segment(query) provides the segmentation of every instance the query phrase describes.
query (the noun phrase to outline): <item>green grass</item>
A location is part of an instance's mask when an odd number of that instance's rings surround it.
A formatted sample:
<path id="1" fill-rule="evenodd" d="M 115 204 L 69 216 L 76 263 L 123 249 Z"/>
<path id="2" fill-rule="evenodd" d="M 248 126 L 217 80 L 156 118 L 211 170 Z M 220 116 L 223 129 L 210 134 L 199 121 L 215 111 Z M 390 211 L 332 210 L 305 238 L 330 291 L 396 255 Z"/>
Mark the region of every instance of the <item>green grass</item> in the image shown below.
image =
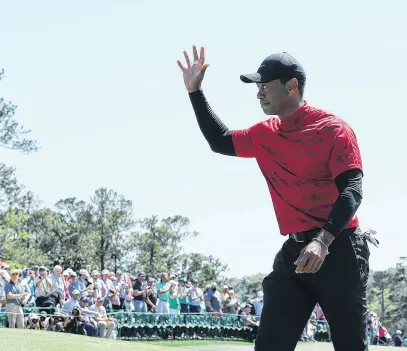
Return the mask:
<path id="1" fill-rule="evenodd" d="M 141 344 L 146 345 L 152 345 L 178 349 L 181 348 L 189 348 L 194 349 L 194 348 L 203 346 L 207 347 L 212 346 L 216 347 L 221 346 L 225 346 L 225 345 L 233 347 L 233 346 L 237 346 L 241 347 L 244 346 L 246 347 L 252 345 L 247 342 L 237 342 L 223 341 L 201 340 L 179 340 L 169 341 L 163 340 L 161 341 L 155 341 L 141 342 Z"/>
<path id="2" fill-rule="evenodd" d="M 0 329 L 0 351 L 88 351 L 101 350 L 130 351 L 173 351 L 177 350 L 188 351 L 253 351 L 253 344 L 237 342 L 205 341 L 198 340 L 194 341 L 165 341 L 137 342 L 121 341 L 79 336 L 70 334 L 49 332 L 14 329 Z M 332 344 L 324 343 L 303 343 L 298 346 L 296 350 L 305 351 L 333 351 Z M 369 348 L 372 350 L 383 350 L 383 348 Z"/>

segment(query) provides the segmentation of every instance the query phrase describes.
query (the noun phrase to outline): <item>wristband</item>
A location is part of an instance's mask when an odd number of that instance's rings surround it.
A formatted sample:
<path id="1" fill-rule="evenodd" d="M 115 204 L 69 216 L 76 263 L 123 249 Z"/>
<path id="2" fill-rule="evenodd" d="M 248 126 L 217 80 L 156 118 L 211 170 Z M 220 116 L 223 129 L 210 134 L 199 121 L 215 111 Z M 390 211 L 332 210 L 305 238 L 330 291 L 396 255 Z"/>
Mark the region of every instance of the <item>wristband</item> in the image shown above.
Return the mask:
<path id="1" fill-rule="evenodd" d="M 328 246 L 320 239 L 318 238 L 314 238 L 311 240 L 319 243 L 325 247 L 327 251 L 327 255 L 329 254 L 329 250 Z"/>

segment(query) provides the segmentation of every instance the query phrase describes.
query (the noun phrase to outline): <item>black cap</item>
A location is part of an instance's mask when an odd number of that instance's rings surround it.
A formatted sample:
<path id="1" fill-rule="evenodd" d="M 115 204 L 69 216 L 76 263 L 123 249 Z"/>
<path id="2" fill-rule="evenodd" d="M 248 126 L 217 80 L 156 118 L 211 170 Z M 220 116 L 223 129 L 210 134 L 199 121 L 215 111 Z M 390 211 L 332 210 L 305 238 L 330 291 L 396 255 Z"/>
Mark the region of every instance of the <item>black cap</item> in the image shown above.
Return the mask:
<path id="1" fill-rule="evenodd" d="M 244 83 L 264 83 L 269 82 L 276 79 L 285 78 L 296 78 L 300 81 L 306 81 L 306 75 L 304 70 L 300 63 L 293 57 L 289 54 L 285 52 L 282 53 L 272 54 L 265 59 L 260 66 L 256 73 L 241 75 L 240 78 Z"/>

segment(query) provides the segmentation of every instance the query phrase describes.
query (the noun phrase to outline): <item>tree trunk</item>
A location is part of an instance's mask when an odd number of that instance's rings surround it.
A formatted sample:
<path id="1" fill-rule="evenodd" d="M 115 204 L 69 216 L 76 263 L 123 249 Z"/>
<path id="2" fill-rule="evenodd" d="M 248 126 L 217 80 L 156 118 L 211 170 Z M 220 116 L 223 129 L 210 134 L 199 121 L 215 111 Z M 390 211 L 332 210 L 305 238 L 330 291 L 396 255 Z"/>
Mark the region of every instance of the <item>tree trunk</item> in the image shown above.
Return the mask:
<path id="1" fill-rule="evenodd" d="M 103 270 L 104 268 L 104 251 L 103 253 L 104 247 L 104 240 L 103 233 L 101 233 L 100 255 L 100 265 L 101 265 L 100 269 Z"/>
<path id="2" fill-rule="evenodd" d="M 154 257 L 155 253 L 154 251 L 155 235 L 155 228 L 152 228 L 152 238 L 151 243 L 152 243 L 150 251 L 150 255 L 149 262 L 150 267 L 153 267 Z"/>
<path id="3" fill-rule="evenodd" d="M 385 312 L 385 308 L 384 293 L 384 286 L 382 282 L 381 289 L 381 317 L 383 317 Z"/>

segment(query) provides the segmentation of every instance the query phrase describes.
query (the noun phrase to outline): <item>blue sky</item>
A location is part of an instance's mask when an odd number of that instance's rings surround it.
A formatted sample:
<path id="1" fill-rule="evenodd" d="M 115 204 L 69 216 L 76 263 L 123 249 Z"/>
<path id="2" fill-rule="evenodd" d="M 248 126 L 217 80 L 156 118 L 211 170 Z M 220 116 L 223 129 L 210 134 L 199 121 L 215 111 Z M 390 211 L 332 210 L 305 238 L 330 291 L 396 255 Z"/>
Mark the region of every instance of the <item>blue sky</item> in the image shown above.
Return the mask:
<path id="1" fill-rule="evenodd" d="M 181 214 L 190 217 L 192 227 L 202 234 L 186 244 L 187 249 L 217 256 L 230 265 L 230 276 L 270 271 L 274 256 L 284 239 L 280 236 L 266 184 L 254 160 L 246 160 L 217 155 L 211 152 L 199 130 L 176 62 L 192 44 L 205 45 L 208 68 L 203 88 L 213 108 L 230 129 L 245 128 L 265 118 L 257 101 L 255 87 L 240 82 L 238 75 L 254 71 L 268 54 L 287 50 L 303 64 L 308 77 L 305 97 L 309 104 L 335 112 L 347 121 L 357 133 L 365 167 L 364 200 L 359 212 L 362 227 L 373 227 L 380 233 L 381 249 L 372 248 L 371 268 L 380 269 L 395 265 L 398 256 L 406 256 L 407 233 L 404 224 L 406 191 L 405 178 L 407 172 L 404 140 L 407 127 L 403 100 L 406 91 L 405 80 L 405 17 L 407 3 L 402 1 L 295 1 L 285 2 L 228 0 L 203 2 L 74 0 L 64 3 L 52 1 L 2 1 L 0 29 L 1 46 L 0 65 L 6 72 L 5 80 L 0 84 L 0 95 L 18 104 L 17 119 L 33 130 L 32 136 L 40 141 L 42 148 L 37 154 L 27 156 L 1 149 L 0 161 L 17 166 L 19 180 L 38 195 L 50 207 L 59 199 L 74 196 L 86 200 L 100 185 L 114 189 L 133 201 L 136 216 Z"/>

